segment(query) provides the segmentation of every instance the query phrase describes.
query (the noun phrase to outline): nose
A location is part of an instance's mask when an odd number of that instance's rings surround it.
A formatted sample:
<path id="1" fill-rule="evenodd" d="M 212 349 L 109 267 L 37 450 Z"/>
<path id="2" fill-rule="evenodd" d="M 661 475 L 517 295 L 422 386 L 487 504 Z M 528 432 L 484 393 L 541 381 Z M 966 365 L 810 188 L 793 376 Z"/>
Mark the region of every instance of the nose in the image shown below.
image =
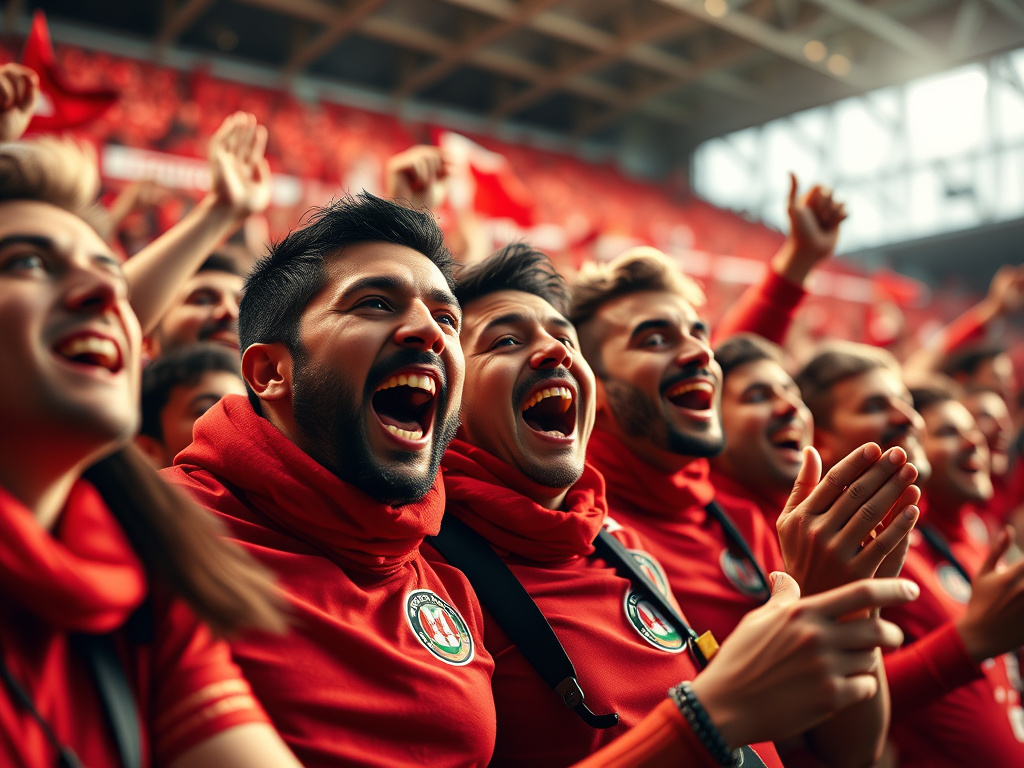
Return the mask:
<path id="1" fill-rule="evenodd" d="M 562 367 L 569 369 L 572 365 L 572 354 L 570 348 L 557 339 L 545 333 L 541 342 L 530 356 L 531 367 L 536 370 L 552 369 Z"/>
<path id="2" fill-rule="evenodd" d="M 214 319 L 219 320 L 237 320 L 239 314 L 238 301 L 234 296 L 228 295 L 224 295 L 217 304 L 214 309 Z"/>
<path id="3" fill-rule="evenodd" d="M 777 389 L 775 393 L 774 410 L 775 415 L 780 417 L 792 415 L 798 411 L 798 396 L 784 389 Z"/>
<path id="4" fill-rule="evenodd" d="M 909 429 L 915 431 L 919 434 L 923 431 L 924 425 L 923 419 L 913 407 L 902 400 L 897 398 L 890 402 L 889 415 L 890 424 L 895 425 L 907 425 Z"/>
<path id="5" fill-rule="evenodd" d="M 676 364 L 680 367 L 692 366 L 699 368 L 708 368 L 714 359 L 714 354 L 709 344 L 702 340 L 693 336 L 685 336 L 676 359 Z"/>
<path id="6" fill-rule="evenodd" d="M 71 270 L 69 276 L 70 286 L 65 296 L 65 304 L 68 309 L 79 312 L 93 312 L 99 314 L 112 310 L 126 291 L 125 283 L 119 275 L 98 270 L 90 267 L 81 266 Z"/>
<path id="7" fill-rule="evenodd" d="M 405 316 L 401 325 L 396 331 L 394 339 L 399 346 L 424 351 L 431 351 L 439 355 L 445 348 L 445 334 L 427 306 L 418 300 L 412 306 Z"/>

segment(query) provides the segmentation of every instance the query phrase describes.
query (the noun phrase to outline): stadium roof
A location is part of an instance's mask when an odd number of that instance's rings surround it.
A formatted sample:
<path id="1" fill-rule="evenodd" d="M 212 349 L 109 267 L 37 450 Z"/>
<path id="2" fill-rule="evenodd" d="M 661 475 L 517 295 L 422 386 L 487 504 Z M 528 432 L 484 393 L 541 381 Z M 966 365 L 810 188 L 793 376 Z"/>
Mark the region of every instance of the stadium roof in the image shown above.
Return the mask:
<path id="1" fill-rule="evenodd" d="M 483 132 L 533 131 L 572 145 L 616 153 L 627 168 L 649 176 L 682 165 L 699 141 L 811 107 L 1024 46 L 1024 9 L 1011 0 L 602 0 L 102 0 L 8 0 L 6 30 L 24 28 L 29 11 L 41 6 L 50 16 L 56 39 L 97 32 L 122 38 L 126 45 L 147 46 L 157 58 L 189 52 L 265 71 L 266 85 L 302 86 L 305 93 L 334 85 L 401 109 L 434 109 L 476 121 Z"/>

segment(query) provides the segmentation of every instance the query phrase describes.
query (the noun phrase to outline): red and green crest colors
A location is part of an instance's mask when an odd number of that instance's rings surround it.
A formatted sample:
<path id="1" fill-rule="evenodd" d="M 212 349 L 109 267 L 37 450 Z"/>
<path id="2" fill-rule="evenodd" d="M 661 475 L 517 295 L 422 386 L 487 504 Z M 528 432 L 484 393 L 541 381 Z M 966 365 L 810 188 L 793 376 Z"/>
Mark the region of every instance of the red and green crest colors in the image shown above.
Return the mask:
<path id="1" fill-rule="evenodd" d="M 646 598 L 644 592 L 627 591 L 624 605 L 627 618 L 636 631 L 652 646 L 670 653 L 678 653 L 684 650 L 685 644 L 683 637 L 670 620 L 663 616 L 651 601 Z"/>
<path id="2" fill-rule="evenodd" d="M 736 556 L 728 549 L 724 549 L 720 556 L 720 565 L 724 574 L 733 586 L 741 593 L 756 599 L 765 600 L 769 597 L 755 567 L 743 557 Z"/>
<path id="3" fill-rule="evenodd" d="M 410 625 L 419 642 L 432 654 L 444 662 L 456 666 L 466 665 L 473 660 L 475 652 L 474 640 L 465 622 L 457 610 L 435 593 L 429 590 L 421 589 L 410 592 L 406 597 L 405 612 Z"/>

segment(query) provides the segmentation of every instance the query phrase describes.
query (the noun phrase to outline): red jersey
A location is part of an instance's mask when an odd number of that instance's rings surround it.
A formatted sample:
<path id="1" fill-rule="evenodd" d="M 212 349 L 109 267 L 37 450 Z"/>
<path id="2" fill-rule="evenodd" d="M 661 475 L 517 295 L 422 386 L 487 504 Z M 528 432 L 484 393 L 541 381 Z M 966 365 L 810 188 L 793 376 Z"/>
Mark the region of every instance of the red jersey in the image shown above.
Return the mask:
<path id="1" fill-rule="evenodd" d="M 276 573 L 292 617 L 292 630 L 286 637 L 252 634 L 232 643 L 234 655 L 285 741 L 305 766 L 487 766 L 495 739 L 495 713 L 491 690 L 492 659 L 483 646 L 483 623 L 478 603 L 463 574 L 444 564 L 430 565 L 418 552 L 424 536 L 438 532 L 445 503 L 440 478 L 421 501 L 395 508 L 379 503 L 327 471 L 254 411 L 244 396 L 227 396 L 195 423 L 194 441 L 163 474 L 227 523 L 235 540 Z"/>
<path id="2" fill-rule="evenodd" d="M 956 672 L 957 664 L 951 659 L 946 662 L 957 682 L 973 679 L 926 705 L 900 712 L 895 685 L 893 689 L 894 720 L 891 735 L 898 749 L 901 766 L 938 768 L 968 765 L 1024 766 L 1024 711 L 1020 707 L 1019 684 L 1015 658 L 1006 654 L 981 664 L 981 675 Z M 947 636 L 946 644 L 959 640 L 960 668 L 977 669 L 966 653 L 953 624 L 965 614 L 971 585 L 916 530 L 912 532 L 912 543 L 901 575 L 914 581 L 922 588 L 918 600 L 895 609 L 888 609 L 882 614 L 904 630 L 907 645 L 897 653 L 913 650 L 916 644 L 935 636 Z M 986 550 L 973 540 L 963 525 L 962 515 L 950 522 L 925 512 L 922 523 L 936 527 L 946 538 L 954 556 L 970 574 L 977 573 L 986 555 Z"/>
<path id="3" fill-rule="evenodd" d="M 779 345 L 783 344 L 800 303 L 807 294 L 803 287 L 783 277 L 769 268 L 760 282 L 751 285 L 727 311 L 715 327 L 713 335 L 716 344 L 740 332 L 755 333 Z"/>
<path id="4" fill-rule="evenodd" d="M 708 514 L 704 507 L 717 496 L 709 478 L 709 466 L 705 459 L 695 460 L 674 475 L 659 472 L 634 455 L 619 441 L 608 433 L 596 429 L 588 445 L 588 459 L 606 479 L 609 514 L 614 520 L 635 530 L 649 543 L 650 550 L 664 567 L 672 590 L 699 634 L 710 629 L 719 642 L 729 635 L 746 613 L 764 603 L 768 596 L 754 568 L 728 539 L 721 525 Z M 749 545 L 758 563 L 766 574 L 776 570 L 785 570 L 775 531 L 769 528 L 757 506 L 736 496 L 717 499 Z"/>
<path id="5" fill-rule="evenodd" d="M 23 686 L 61 744 L 71 747 L 85 766 L 120 766 L 119 754 L 88 664 L 69 647 L 69 632 L 101 634 L 112 632 L 139 713 L 144 765 L 167 764 L 206 739 L 245 723 L 267 723 L 266 717 L 231 658 L 227 645 L 217 640 L 185 604 L 158 592 L 150 597 L 153 608 L 153 640 L 144 644 L 130 642 L 121 627 L 148 596 L 145 572 L 122 531 L 96 490 L 85 481 L 77 482 L 52 533 L 42 529 L 24 505 L 0 487 L 0 641 L 3 660 L 15 679 Z M 55 765 L 56 755 L 36 720 L 0 684 L 0 765 L 13 768 L 35 768 Z"/>
<path id="6" fill-rule="evenodd" d="M 497 740 L 493 765 L 562 768 L 582 759 L 638 724 L 665 700 L 667 689 L 699 673 L 681 632 L 606 562 L 594 554 L 592 543 L 608 516 L 602 477 L 590 465 L 568 493 L 561 510 L 550 510 L 535 503 L 522 493 L 536 491 L 550 495 L 551 489 L 540 488 L 514 469 L 483 450 L 456 439 L 442 461 L 449 513 L 455 515 L 489 541 L 536 602 L 574 662 L 588 706 L 597 713 L 618 712 L 621 723 L 610 729 L 593 729 L 565 706 L 485 610 L 486 643 L 496 662 L 493 685 L 498 717 Z M 665 573 L 647 545 L 635 532 L 617 525 L 612 531 L 671 600 Z M 715 765 L 691 731 L 681 746 L 679 758 L 684 765 Z M 767 765 L 781 765 L 771 743 L 754 746 Z"/>

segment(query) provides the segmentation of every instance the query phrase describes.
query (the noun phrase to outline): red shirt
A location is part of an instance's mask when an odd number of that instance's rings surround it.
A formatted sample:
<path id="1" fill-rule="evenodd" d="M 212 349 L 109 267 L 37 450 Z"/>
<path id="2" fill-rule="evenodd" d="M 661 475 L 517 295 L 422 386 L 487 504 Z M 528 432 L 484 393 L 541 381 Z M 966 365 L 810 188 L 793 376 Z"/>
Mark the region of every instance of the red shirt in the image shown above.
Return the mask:
<path id="1" fill-rule="evenodd" d="M 891 735 L 899 751 L 900 766 L 938 768 L 969 765 L 988 766 L 1024 766 L 1024 712 L 1021 708 L 1015 659 L 1008 654 L 982 663 L 981 676 L 959 642 L 962 657 L 959 663 L 960 673 L 952 659 L 948 660 L 946 675 L 959 677 L 955 682 L 970 680 L 929 704 L 900 714 L 894 687 L 894 722 Z M 918 532 L 913 531 L 911 547 L 901 575 L 914 581 L 921 587 L 921 596 L 915 601 L 882 614 L 905 631 L 907 650 L 935 635 L 959 639 L 953 623 L 964 615 L 971 587 L 957 572 Z M 948 522 L 925 512 L 922 523 L 938 527 L 949 542 L 954 555 L 970 574 L 977 572 L 987 553 L 969 536 L 960 518 Z"/>
<path id="2" fill-rule="evenodd" d="M 545 509 L 522 494 L 535 488 L 548 494 L 513 468 L 480 449 L 456 439 L 447 451 L 442 465 L 450 514 L 456 515 L 490 542 L 540 607 L 574 663 L 589 707 L 598 713 L 618 712 L 621 724 L 605 730 L 591 728 L 561 702 L 486 611 L 486 645 L 496 661 L 493 685 L 498 717 L 498 733 L 493 766 L 521 766 L 561 768 L 583 758 L 635 726 L 664 701 L 668 688 L 699 673 L 681 632 L 647 602 L 636 603 L 640 594 L 604 560 L 593 555 L 592 543 L 608 516 L 603 479 L 591 466 L 569 491 L 561 510 Z M 613 533 L 668 593 L 664 571 L 637 533 L 617 525 Z M 681 746 L 679 760 L 686 765 L 715 765 L 692 732 Z M 768 765 L 781 765 L 771 743 L 754 747 Z"/>
<path id="3" fill-rule="evenodd" d="M 285 741 L 305 766 L 485 766 L 490 762 L 495 736 L 495 714 L 490 684 L 493 662 L 483 646 L 483 620 L 475 597 L 463 574 L 444 564 L 428 565 L 417 549 L 426 535 L 437 532 L 445 503 L 440 478 L 422 501 L 400 507 L 382 505 L 325 470 L 252 409 L 244 396 L 227 396 L 194 425 L 194 442 L 164 474 L 228 524 L 234 538 L 277 574 L 292 616 L 292 631 L 285 637 L 252 634 L 232 643 L 234 655 Z"/>
<path id="4" fill-rule="evenodd" d="M 695 460 L 674 475 L 659 472 L 635 456 L 617 438 L 596 429 L 588 445 L 588 460 L 605 476 L 610 517 L 637 531 L 649 544 L 650 550 L 664 567 L 672 590 L 699 634 L 710 629 L 720 643 L 749 611 L 763 604 L 768 596 L 751 566 L 729 542 L 720 524 L 709 516 L 704 507 L 717 495 L 710 481 L 708 462 L 703 459 Z M 744 537 L 765 573 L 784 569 L 776 533 L 767 524 L 757 506 L 740 498 L 723 496 L 718 501 Z"/>
<path id="5" fill-rule="evenodd" d="M 740 332 L 756 333 L 777 344 L 782 345 L 794 318 L 796 310 L 806 293 L 803 287 L 783 277 L 769 268 L 762 280 L 750 286 L 728 310 L 715 327 L 713 336 L 716 344 Z"/>
<path id="6" fill-rule="evenodd" d="M 40 527 L 26 507 L 0 487 L 0 643 L 5 664 L 25 689 L 61 743 L 72 748 L 85 766 L 117 766 L 121 760 L 90 670 L 80 655 L 69 648 L 68 632 L 107 633 L 123 625 L 148 594 L 144 571 L 120 528 L 97 492 L 82 480 L 74 488 L 52 535 Z M 213 638 L 207 627 L 182 603 L 157 590 L 152 596 L 154 641 L 145 644 L 131 643 L 121 630 L 114 637 L 139 713 L 144 766 L 169 763 L 197 744 L 222 732 L 247 723 L 267 723 L 267 718 L 231 659 L 227 645 Z M 0 764 L 7 768 L 35 768 L 55 765 L 56 754 L 35 720 L 14 700 L 6 686 L 0 685 Z"/>

